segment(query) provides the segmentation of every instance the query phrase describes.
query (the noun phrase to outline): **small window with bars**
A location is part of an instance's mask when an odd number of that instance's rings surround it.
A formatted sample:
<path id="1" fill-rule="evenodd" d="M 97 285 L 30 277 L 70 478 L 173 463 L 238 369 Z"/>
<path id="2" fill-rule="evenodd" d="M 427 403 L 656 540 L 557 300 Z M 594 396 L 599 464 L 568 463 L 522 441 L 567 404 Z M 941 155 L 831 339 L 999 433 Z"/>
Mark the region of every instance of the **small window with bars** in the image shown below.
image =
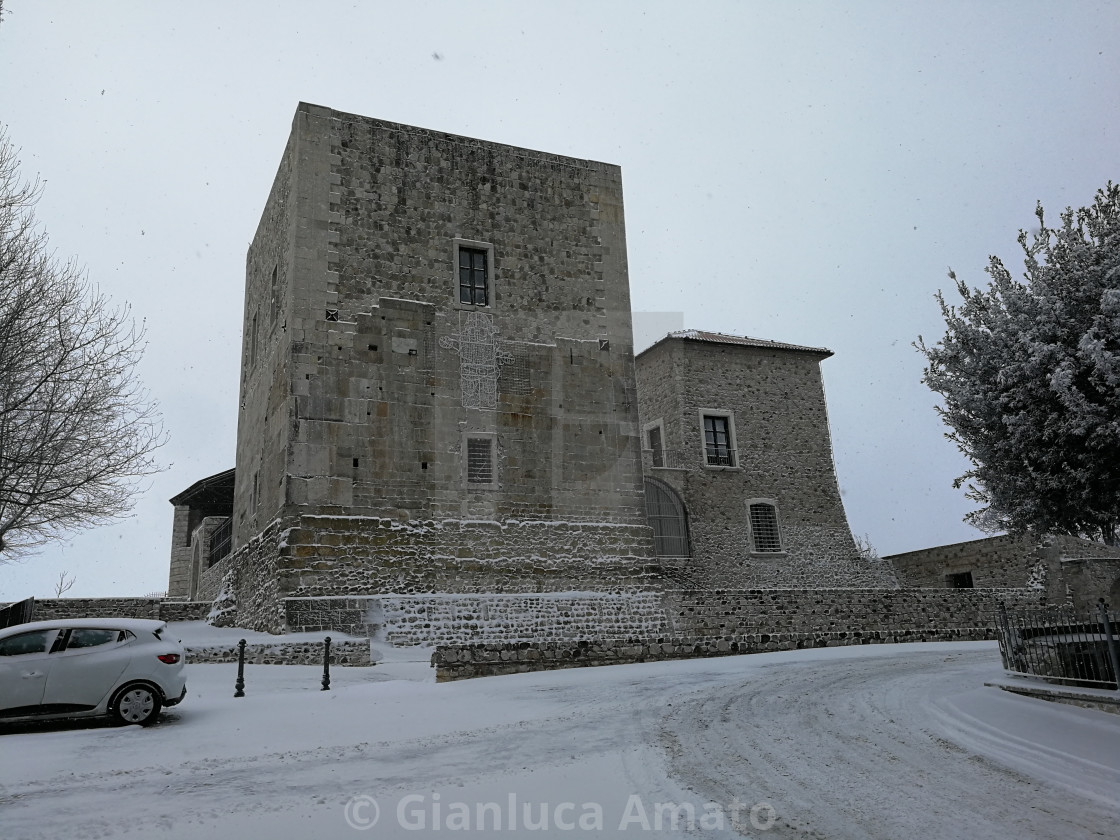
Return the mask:
<path id="1" fill-rule="evenodd" d="M 735 455 L 732 443 L 730 421 L 728 416 L 712 415 L 704 415 L 703 420 L 704 430 L 706 463 L 710 466 L 722 466 L 731 467 L 735 466 Z"/>
<path id="2" fill-rule="evenodd" d="M 471 485 L 492 485 L 494 481 L 494 439 L 487 437 L 467 437 L 467 482 Z"/>
<path id="3" fill-rule="evenodd" d="M 776 506 L 769 502 L 752 502 L 749 506 L 750 525 L 753 551 L 759 553 L 780 553 L 782 549 Z"/>
<path id="4" fill-rule="evenodd" d="M 460 246 L 458 252 L 459 297 L 460 303 L 487 307 L 489 303 L 489 270 L 487 250 Z"/>

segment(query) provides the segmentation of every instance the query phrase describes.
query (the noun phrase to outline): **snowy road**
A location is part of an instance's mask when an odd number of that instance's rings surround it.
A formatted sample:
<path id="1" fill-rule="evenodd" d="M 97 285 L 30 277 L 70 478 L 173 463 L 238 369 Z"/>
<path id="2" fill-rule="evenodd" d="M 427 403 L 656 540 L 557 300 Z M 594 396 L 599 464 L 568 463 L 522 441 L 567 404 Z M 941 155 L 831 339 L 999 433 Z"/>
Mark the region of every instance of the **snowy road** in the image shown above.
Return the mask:
<path id="1" fill-rule="evenodd" d="M 0 733 L 0 839 L 52 838 L 354 838 L 416 837 L 465 827 L 474 836 L 691 836 L 909 840 L 1116 837 L 1120 818 L 1120 717 L 1047 703 L 982 687 L 1000 669 L 993 644 L 971 643 L 848 648 L 535 674 L 436 685 L 424 664 L 389 664 L 370 669 L 335 669 L 332 692 L 318 692 L 318 669 L 265 666 L 249 669 L 246 698 L 233 700 L 231 666 L 192 666 L 189 699 L 152 729 L 93 727 Z"/>
<path id="2" fill-rule="evenodd" d="M 751 779 L 751 794 L 770 803 L 780 817 L 767 836 L 842 838 L 1064 838 L 1116 837 L 1120 831 L 1120 721 L 1098 713 L 1083 713 L 980 687 L 992 664 L 988 653 L 929 654 L 918 648 L 912 655 L 894 658 L 766 666 L 750 686 L 722 685 L 673 710 L 659 723 L 661 740 L 670 747 L 672 772 L 707 798 L 722 802 L 736 792 L 740 779 Z M 1090 753 L 1079 757 L 1066 752 L 1071 748 Z"/>

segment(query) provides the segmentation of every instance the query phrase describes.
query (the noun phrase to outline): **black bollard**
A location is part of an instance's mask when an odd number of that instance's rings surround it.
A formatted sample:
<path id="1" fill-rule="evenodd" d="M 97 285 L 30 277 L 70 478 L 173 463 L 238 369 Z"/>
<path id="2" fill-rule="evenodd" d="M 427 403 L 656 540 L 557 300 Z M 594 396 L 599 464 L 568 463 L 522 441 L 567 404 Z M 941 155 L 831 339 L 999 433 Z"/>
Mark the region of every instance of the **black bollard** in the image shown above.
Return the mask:
<path id="1" fill-rule="evenodd" d="M 330 690 L 330 676 L 329 672 L 330 660 L 330 647 L 331 639 L 328 635 L 324 640 L 324 654 L 322 686 L 321 690 L 326 691 Z"/>
<path id="2" fill-rule="evenodd" d="M 244 687 L 245 683 L 244 678 L 244 666 L 246 639 L 241 639 L 238 643 L 238 672 L 235 684 L 235 692 L 234 697 L 244 697 Z"/>

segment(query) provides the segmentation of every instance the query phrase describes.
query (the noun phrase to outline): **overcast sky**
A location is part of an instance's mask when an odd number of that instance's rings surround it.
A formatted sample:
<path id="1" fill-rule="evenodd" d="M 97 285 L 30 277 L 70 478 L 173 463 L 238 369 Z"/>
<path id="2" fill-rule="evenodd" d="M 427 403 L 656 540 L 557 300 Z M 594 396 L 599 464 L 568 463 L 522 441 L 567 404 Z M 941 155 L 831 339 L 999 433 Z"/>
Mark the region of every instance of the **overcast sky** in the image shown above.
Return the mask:
<path id="1" fill-rule="evenodd" d="M 1021 269 L 1016 233 L 1032 225 L 1036 200 L 1052 211 L 1087 204 L 1106 181 L 1120 179 L 1120 10 L 1113 2 L 553 2 L 130 2 L 7 0 L 0 30 L 0 121 L 22 153 L 23 172 L 46 181 L 38 216 L 59 253 L 85 263 L 92 281 L 147 322 L 151 341 L 140 372 L 161 404 L 171 441 L 161 453 L 170 467 L 154 479 L 129 520 L 86 533 L 0 571 L 0 600 L 53 595 L 53 582 L 64 569 L 77 577 L 71 596 L 141 595 L 166 589 L 173 495 L 203 477 L 233 466 L 245 257 L 300 100 L 406 124 L 622 165 L 631 289 L 634 310 L 676 312 L 691 327 L 831 348 L 836 355 L 823 363 L 839 482 L 852 529 L 887 554 L 984 536 L 960 521 L 971 506 L 951 483 L 968 465 L 945 438 L 912 341 L 944 333 L 934 296 L 950 267 L 976 286 L 991 253 Z"/>

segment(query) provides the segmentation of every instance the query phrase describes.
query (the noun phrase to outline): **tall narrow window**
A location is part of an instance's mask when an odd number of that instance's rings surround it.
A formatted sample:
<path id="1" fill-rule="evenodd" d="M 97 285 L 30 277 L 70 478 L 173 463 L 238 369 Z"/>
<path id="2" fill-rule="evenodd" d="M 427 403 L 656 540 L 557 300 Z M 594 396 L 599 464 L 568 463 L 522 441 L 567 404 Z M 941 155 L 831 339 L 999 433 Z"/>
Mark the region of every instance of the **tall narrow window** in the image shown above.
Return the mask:
<path id="1" fill-rule="evenodd" d="M 493 438 L 483 437 L 468 437 L 467 442 L 467 483 L 475 485 L 488 485 L 494 483 L 494 442 Z"/>
<path id="2" fill-rule="evenodd" d="M 652 467 L 659 468 L 664 466 L 664 453 L 662 439 L 661 426 L 653 426 L 648 431 L 648 444 L 651 451 Z"/>
<path id="3" fill-rule="evenodd" d="M 483 306 L 488 305 L 489 279 L 487 250 L 464 247 L 459 247 L 458 253 L 459 289 L 460 293 L 459 298 L 461 303 Z"/>
<path id="4" fill-rule="evenodd" d="M 660 557 L 689 557 L 690 553 L 687 518 L 683 503 L 678 494 L 668 485 L 654 479 L 645 478 L 645 503 L 647 520 L 653 531 L 655 554 Z"/>
<path id="5" fill-rule="evenodd" d="M 704 415 L 703 420 L 704 429 L 706 462 L 710 466 L 735 466 L 729 418 L 725 416 L 713 415 Z"/>
<path id="6" fill-rule="evenodd" d="M 749 514 L 752 543 L 752 551 L 760 553 L 777 553 L 782 551 L 781 540 L 775 504 L 767 502 L 752 502 L 749 506 Z"/>

